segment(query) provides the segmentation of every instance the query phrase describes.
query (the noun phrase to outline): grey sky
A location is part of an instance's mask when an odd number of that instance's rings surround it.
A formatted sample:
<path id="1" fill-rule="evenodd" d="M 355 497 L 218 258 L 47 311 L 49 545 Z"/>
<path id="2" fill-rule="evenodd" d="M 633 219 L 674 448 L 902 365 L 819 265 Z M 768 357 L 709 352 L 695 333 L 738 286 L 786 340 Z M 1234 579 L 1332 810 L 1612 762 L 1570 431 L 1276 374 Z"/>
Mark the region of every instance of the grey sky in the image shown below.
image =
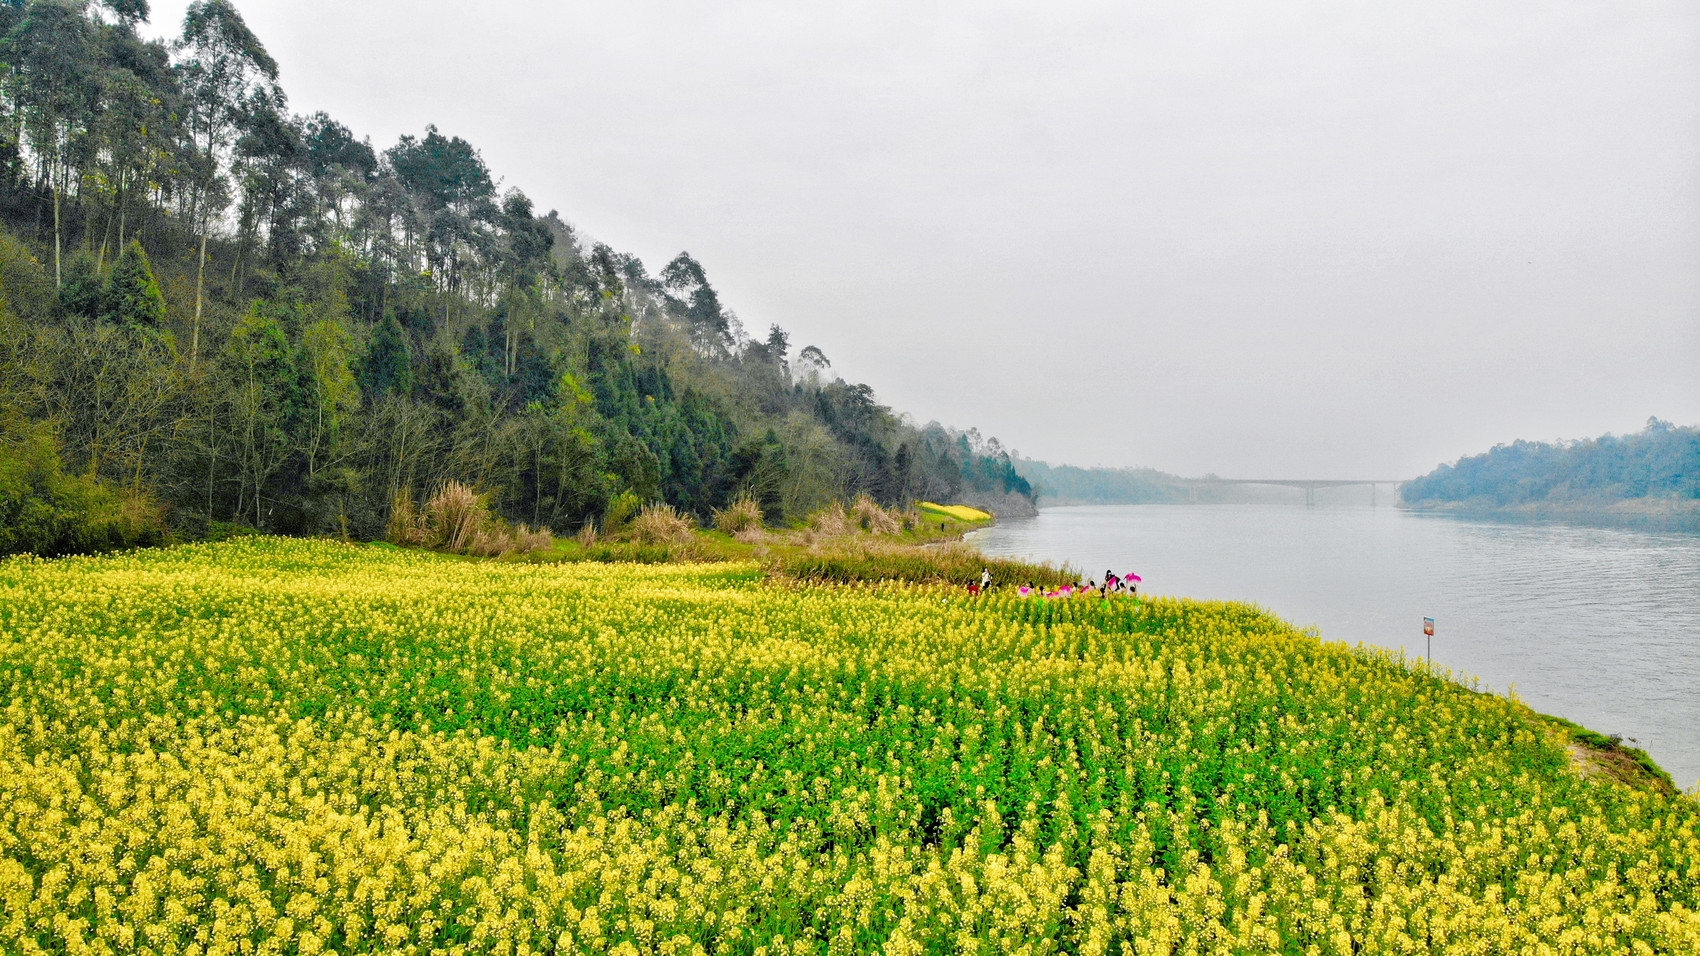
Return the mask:
<path id="1" fill-rule="evenodd" d="M 752 333 L 777 322 L 902 411 L 995 435 L 1030 456 L 1082 464 L 1147 465 L 1191 475 L 1407 477 L 1510 438 L 1570 438 L 1637 429 L 1648 415 L 1700 423 L 1700 6 L 1688 1 L 1088 3 L 504 2 L 237 0 L 280 64 L 295 111 L 326 110 L 382 148 L 430 123 L 473 142 L 497 174 L 591 235 L 658 267 L 687 248 Z M 184 3 L 155 3 L 155 30 L 176 32 Z"/>

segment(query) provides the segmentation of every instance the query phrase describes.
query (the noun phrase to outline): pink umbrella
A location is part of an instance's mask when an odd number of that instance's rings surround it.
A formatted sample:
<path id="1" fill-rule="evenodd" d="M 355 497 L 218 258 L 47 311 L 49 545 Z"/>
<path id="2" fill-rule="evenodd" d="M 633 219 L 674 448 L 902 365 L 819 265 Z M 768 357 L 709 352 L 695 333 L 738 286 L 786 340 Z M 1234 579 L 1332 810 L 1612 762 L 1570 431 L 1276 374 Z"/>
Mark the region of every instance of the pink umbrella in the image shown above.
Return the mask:
<path id="1" fill-rule="evenodd" d="M 1123 580 L 1129 580 L 1142 583 L 1142 578 L 1138 575 L 1133 573 L 1129 573 L 1123 576 Z"/>

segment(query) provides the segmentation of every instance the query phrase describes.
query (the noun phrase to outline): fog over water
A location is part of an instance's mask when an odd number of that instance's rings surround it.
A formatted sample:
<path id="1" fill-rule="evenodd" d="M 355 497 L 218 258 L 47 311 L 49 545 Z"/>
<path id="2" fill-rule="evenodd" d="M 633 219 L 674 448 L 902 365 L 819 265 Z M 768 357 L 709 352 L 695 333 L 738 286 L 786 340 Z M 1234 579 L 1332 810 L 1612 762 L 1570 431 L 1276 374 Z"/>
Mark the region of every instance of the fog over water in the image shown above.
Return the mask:
<path id="1" fill-rule="evenodd" d="M 1567 718 L 1601 733 L 1633 737 L 1686 789 L 1700 778 L 1700 534 L 1467 521 L 1388 508 L 1281 505 L 1149 505 L 1046 508 L 1036 519 L 1007 521 L 971 537 L 985 551 L 1068 563 L 1100 580 L 1105 568 L 1141 574 L 1145 593 L 1254 602 L 1298 626 L 1316 626 L 1325 640 L 1367 643 L 1425 654 L 1422 617 L 1435 617 L 1434 661 L 1501 694 L 1512 689 L 1535 710 Z"/>
<path id="2" fill-rule="evenodd" d="M 294 111 L 325 110 L 384 148 L 431 123 L 480 147 L 494 172 L 592 235 L 658 266 L 687 248 L 752 331 L 778 322 L 901 411 L 994 435 L 1036 459 L 1259 477 L 1407 477 L 1497 442 L 1635 430 L 1649 416 L 1700 423 L 1700 6 L 1688 0 L 1634 2 L 1447 0 L 1418 4 L 1200 2 L 912 3 L 679 2 L 450 4 L 439 0 L 240 0 L 239 6 L 280 64 Z M 150 30 L 174 33 L 185 3 L 160 2 Z"/>

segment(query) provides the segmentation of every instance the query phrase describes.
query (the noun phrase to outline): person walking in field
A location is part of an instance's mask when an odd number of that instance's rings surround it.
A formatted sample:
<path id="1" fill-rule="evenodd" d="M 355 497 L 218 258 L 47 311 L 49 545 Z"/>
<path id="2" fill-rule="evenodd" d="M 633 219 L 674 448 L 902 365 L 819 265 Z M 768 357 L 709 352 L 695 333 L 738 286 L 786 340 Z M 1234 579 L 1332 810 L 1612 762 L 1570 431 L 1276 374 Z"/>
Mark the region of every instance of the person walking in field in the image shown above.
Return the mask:
<path id="1" fill-rule="evenodd" d="M 983 567 L 980 579 L 980 587 L 981 591 L 989 590 L 992 582 L 992 577 L 989 572 L 989 568 Z"/>

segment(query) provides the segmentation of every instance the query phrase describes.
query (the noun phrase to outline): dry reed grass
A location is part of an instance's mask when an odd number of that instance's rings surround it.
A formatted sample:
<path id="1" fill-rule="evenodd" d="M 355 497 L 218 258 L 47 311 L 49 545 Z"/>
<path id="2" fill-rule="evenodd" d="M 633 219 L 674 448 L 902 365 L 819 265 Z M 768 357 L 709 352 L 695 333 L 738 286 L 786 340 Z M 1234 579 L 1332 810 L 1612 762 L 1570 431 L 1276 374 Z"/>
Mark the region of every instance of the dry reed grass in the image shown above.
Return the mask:
<path id="1" fill-rule="evenodd" d="M 858 496 L 852 505 L 850 512 L 855 524 L 864 530 L 877 535 L 897 534 L 901 529 L 901 520 L 896 512 L 885 509 L 867 495 L 863 494 Z"/>
<path id="2" fill-rule="evenodd" d="M 718 530 L 734 536 L 751 529 L 759 531 L 764 527 L 764 517 L 760 505 L 754 500 L 746 496 L 738 498 L 723 509 L 714 511 L 713 516 L 714 525 Z"/>
<path id="3" fill-rule="evenodd" d="M 511 527 L 490 513 L 487 498 L 464 483 L 450 479 L 429 499 L 422 511 L 416 507 L 410 493 L 404 489 L 395 494 L 386 534 L 387 540 L 397 544 L 429 547 L 449 552 L 489 557 L 545 550 L 553 545 L 553 533 L 546 528 L 532 529 L 523 524 Z"/>
<path id="4" fill-rule="evenodd" d="M 643 508 L 631 522 L 633 534 L 640 543 L 655 545 L 689 545 L 695 540 L 692 531 L 694 522 L 691 517 L 664 503 L 655 503 Z"/>
<path id="5" fill-rule="evenodd" d="M 808 522 L 810 529 L 817 534 L 829 536 L 841 536 L 851 534 L 855 529 L 841 502 L 834 502 L 810 514 Z"/>
<path id="6" fill-rule="evenodd" d="M 386 530 L 386 540 L 397 545 L 424 545 L 423 527 L 412 496 L 408 490 L 404 488 L 397 491 L 392 499 L 392 507 Z"/>
<path id="7" fill-rule="evenodd" d="M 522 523 L 510 529 L 497 528 L 478 532 L 468 550 L 469 554 L 496 557 L 512 554 L 521 554 L 546 550 L 553 546 L 554 540 L 552 532 L 546 528 L 540 528 L 534 531 Z"/>
<path id="8" fill-rule="evenodd" d="M 475 537 L 489 520 L 487 499 L 467 485 L 451 478 L 427 502 L 425 508 L 425 523 L 429 533 L 429 543 L 455 553 L 467 553 Z"/>

